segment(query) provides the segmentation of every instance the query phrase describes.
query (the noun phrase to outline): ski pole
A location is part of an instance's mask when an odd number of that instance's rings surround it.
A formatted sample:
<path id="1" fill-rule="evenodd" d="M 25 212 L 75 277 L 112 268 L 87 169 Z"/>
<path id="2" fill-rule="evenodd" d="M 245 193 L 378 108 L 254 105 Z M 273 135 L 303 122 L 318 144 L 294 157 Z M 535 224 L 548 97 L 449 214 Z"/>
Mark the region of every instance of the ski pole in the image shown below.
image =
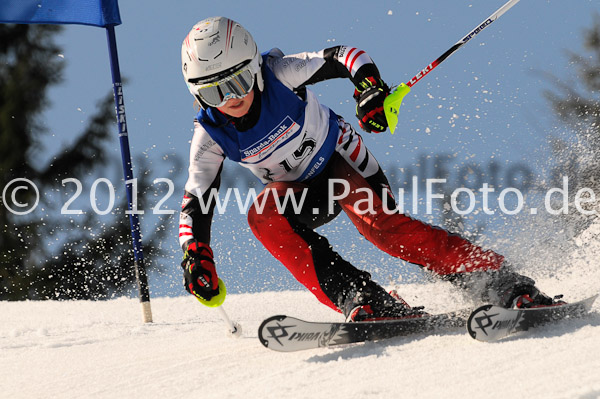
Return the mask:
<path id="1" fill-rule="evenodd" d="M 439 65 L 446 59 L 497 19 L 505 13 L 521 0 L 510 0 L 501 7 L 476 27 L 468 34 L 456 43 L 439 57 L 424 68 L 406 83 L 401 84 L 398 88 L 385 99 L 384 104 L 384 110 L 392 135 L 397 125 L 399 109 L 405 95 L 409 93 L 412 86 L 414 85 Z"/>
<path id="2" fill-rule="evenodd" d="M 218 309 L 221 317 L 225 322 L 232 336 L 237 338 L 241 337 L 242 333 L 241 325 L 235 322 L 231 321 L 227 314 L 222 306 L 225 300 L 227 292 L 226 287 L 224 282 L 219 277 L 218 281 L 219 293 L 215 296 L 208 300 L 202 298 L 197 296 L 196 297 L 197 300 L 204 305 L 209 307 Z"/>
<path id="3" fill-rule="evenodd" d="M 236 338 L 241 336 L 242 334 L 242 330 L 241 326 L 237 323 L 231 321 L 224 309 L 222 305 L 217 308 L 219 311 L 222 318 L 225 322 L 226 323 L 231 334 Z"/>

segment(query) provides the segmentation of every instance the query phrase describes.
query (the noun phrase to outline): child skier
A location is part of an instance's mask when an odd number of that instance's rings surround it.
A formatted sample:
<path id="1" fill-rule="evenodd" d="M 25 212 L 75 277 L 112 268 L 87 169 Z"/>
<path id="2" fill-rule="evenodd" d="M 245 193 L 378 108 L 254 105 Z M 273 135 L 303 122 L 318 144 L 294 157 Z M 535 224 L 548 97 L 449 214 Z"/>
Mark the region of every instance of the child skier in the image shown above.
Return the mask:
<path id="1" fill-rule="evenodd" d="M 422 316 L 422 308 L 412 308 L 400 298 L 392 295 L 371 279 L 370 274 L 355 267 L 335 252 L 325 237 L 315 232 L 316 228 L 330 221 L 343 210 L 364 237 L 390 255 L 421 266 L 433 274 L 471 292 L 477 299 L 507 307 L 549 305 L 554 301 L 539 291 L 530 278 L 515 273 L 501 255 L 481 248 L 460 237 L 397 212 L 389 212 L 394 203 L 386 176 L 358 133 L 341 117 L 319 102 L 307 86 L 327 79 L 346 78 L 353 82 L 357 116 L 361 128 L 368 132 L 383 132 L 388 128 L 382 105 L 390 90 L 381 78 L 377 67 L 367 53 L 354 47 L 338 46 L 319 51 L 287 55 L 275 48 L 261 55 L 251 35 L 239 24 L 227 18 L 216 17 L 197 22 L 182 44 L 182 69 L 186 84 L 201 108 L 194 121 L 195 128 L 191 146 L 189 172 L 180 219 L 180 243 L 185 253 L 183 263 L 185 289 L 208 303 L 221 293 L 210 242 L 210 231 L 214 205 L 213 199 L 209 212 L 203 212 L 199 202 L 209 203 L 211 190 L 218 190 L 223 161 L 226 157 L 249 169 L 266 186 L 248 212 L 249 225 L 257 238 L 320 302 L 344 314 L 347 320 L 360 321 Z M 288 206 L 280 210 L 280 198 L 291 194 L 303 204 L 300 210 Z"/>

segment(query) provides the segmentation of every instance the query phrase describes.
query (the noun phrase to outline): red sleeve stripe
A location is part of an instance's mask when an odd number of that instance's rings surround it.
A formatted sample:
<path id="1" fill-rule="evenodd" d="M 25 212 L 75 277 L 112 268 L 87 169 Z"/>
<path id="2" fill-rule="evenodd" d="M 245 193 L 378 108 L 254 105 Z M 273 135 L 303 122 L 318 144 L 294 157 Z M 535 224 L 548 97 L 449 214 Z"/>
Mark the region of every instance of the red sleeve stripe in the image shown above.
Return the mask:
<path id="1" fill-rule="evenodd" d="M 344 61 L 344 65 L 349 69 L 348 66 L 348 62 L 352 53 L 356 50 L 357 50 L 356 48 L 352 48 L 346 53 Z"/>
<path id="2" fill-rule="evenodd" d="M 354 56 L 352 60 L 349 68 L 348 68 L 351 73 L 352 73 L 355 61 L 363 54 L 365 53 L 365 52 L 361 50 Z"/>
<path id="3" fill-rule="evenodd" d="M 180 230 L 182 228 L 187 228 L 191 229 L 193 227 L 185 224 L 180 224 L 179 226 Z"/>
<path id="4" fill-rule="evenodd" d="M 186 236 L 193 236 L 193 233 L 189 232 L 182 232 L 184 233 L 179 233 L 179 237 Z"/>
<path id="5" fill-rule="evenodd" d="M 352 154 L 350 155 L 350 159 L 354 162 L 356 162 L 357 159 L 361 149 L 361 140 L 360 136 L 358 136 L 357 145 L 354 150 Z"/>

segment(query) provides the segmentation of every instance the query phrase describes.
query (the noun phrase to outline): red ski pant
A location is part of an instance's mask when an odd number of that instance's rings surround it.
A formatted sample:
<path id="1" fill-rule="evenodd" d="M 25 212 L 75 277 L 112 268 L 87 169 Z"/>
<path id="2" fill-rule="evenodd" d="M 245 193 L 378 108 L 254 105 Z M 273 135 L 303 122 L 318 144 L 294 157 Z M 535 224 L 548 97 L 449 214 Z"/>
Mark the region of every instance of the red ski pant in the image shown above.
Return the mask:
<path id="1" fill-rule="evenodd" d="M 251 208 L 248 215 L 249 224 L 254 234 L 272 255 L 277 259 L 307 288 L 323 303 L 339 311 L 339 294 L 352 282 L 366 274 L 342 259 L 329 244 L 326 238 L 316 233 L 313 229 L 336 216 L 340 208 L 345 212 L 361 234 L 380 249 L 390 255 L 421 266 L 440 276 L 499 269 L 504 257 L 492 251 L 486 251 L 463 238 L 400 213 L 386 212 L 382 200 L 389 192 L 382 192 L 381 187 L 388 187 L 387 180 L 371 154 L 367 154 L 377 166 L 377 172 L 365 178 L 359 167 L 365 165 L 365 158 L 354 161 L 351 156 L 345 156 L 344 151 L 338 151 L 332 158 L 323 172 L 315 179 L 307 184 L 284 182 L 275 182 L 266 186 Z M 292 209 L 289 205 L 283 209 L 281 205 L 286 195 L 290 198 L 292 192 L 297 200 L 304 198 L 302 210 Z M 329 206 L 328 197 L 336 198 L 337 213 L 325 212 L 325 216 L 315 216 L 317 209 L 319 215 Z M 386 209 L 393 208 L 395 204 L 389 196 Z"/>

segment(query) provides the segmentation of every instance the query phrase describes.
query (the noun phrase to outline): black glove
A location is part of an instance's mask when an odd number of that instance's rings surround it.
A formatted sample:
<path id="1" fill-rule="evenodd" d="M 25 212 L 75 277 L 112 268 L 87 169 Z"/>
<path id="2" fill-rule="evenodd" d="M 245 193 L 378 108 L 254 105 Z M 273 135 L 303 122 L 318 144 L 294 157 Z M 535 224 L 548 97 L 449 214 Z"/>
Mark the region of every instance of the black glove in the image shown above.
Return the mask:
<path id="1" fill-rule="evenodd" d="M 219 294 L 219 281 L 216 270 L 212 250 L 207 244 L 194 242 L 188 246 L 181 264 L 184 271 L 184 286 L 187 291 L 199 298 L 209 301 L 215 296 Z"/>
<path id="2" fill-rule="evenodd" d="M 364 131 L 378 133 L 385 131 L 388 126 L 383 107 L 383 103 L 385 99 L 390 93 L 390 89 L 383 80 L 372 77 L 368 77 L 359 82 L 358 86 L 355 90 L 354 97 L 357 103 L 356 110 L 356 115 L 359 120 L 359 125 Z"/>

